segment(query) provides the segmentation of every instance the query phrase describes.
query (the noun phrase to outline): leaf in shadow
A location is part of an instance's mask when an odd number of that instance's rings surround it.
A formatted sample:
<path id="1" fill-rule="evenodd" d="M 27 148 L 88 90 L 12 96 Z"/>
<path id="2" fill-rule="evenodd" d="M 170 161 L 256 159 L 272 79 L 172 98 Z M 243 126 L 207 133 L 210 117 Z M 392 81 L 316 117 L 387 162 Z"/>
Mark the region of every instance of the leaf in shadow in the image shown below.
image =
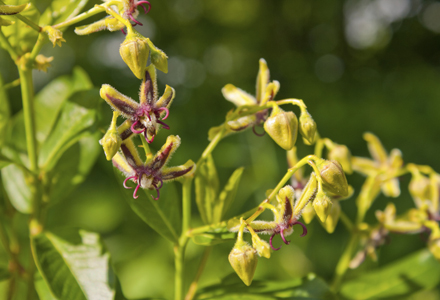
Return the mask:
<path id="1" fill-rule="evenodd" d="M 159 200 L 154 200 L 149 190 L 140 189 L 145 193 L 138 192 L 139 197 L 136 199 L 133 198 L 133 189 L 127 189 L 123 188 L 122 183 L 126 178 L 115 168 L 115 172 L 125 198 L 135 213 L 146 223 L 157 232 L 174 243 L 178 241 L 181 231 L 180 202 L 176 192 L 173 188 L 173 183 L 166 184 L 161 190 L 161 195 Z"/>
<path id="2" fill-rule="evenodd" d="M 360 276 L 343 284 L 341 288 L 341 294 L 348 299 L 372 299 L 398 297 L 406 296 L 423 289 L 431 289 L 440 283 L 440 264 L 426 248 L 379 269 Z"/>

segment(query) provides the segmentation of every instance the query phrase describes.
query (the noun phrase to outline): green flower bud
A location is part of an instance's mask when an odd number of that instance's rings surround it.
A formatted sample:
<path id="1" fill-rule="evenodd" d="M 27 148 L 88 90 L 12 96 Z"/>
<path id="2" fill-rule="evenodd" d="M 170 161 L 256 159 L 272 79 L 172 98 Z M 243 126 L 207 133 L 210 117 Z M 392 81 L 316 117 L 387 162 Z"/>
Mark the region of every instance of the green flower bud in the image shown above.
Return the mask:
<path id="1" fill-rule="evenodd" d="M 315 215 L 315 211 L 313 207 L 311 202 L 309 202 L 305 207 L 303 210 L 301 215 L 305 223 L 308 224 L 312 221 Z"/>
<path id="2" fill-rule="evenodd" d="M 325 222 L 331 210 L 333 204 L 330 198 L 322 191 L 318 191 L 317 195 L 314 201 L 313 202 L 313 207 L 317 215 L 321 221 L 321 222 Z"/>
<path id="3" fill-rule="evenodd" d="M 156 47 L 151 41 L 150 39 L 147 39 L 147 41 L 151 51 L 151 63 L 159 70 L 165 73 L 169 72 L 168 71 L 168 58 L 166 54 L 161 50 Z"/>
<path id="4" fill-rule="evenodd" d="M 255 248 L 257 252 L 260 257 L 264 257 L 269 259 L 271 255 L 271 250 L 270 246 L 266 241 L 259 238 L 258 235 L 254 234 L 252 238 L 253 248 Z"/>
<path id="5" fill-rule="evenodd" d="M 106 158 L 109 162 L 117 152 L 122 144 L 122 140 L 116 130 L 110 130 L 112 129 L 108 130 L 104 136 L 99 142 L 103 147 L 106 157 Z"/>
<path id="6" fill-rule="evenodd" d="M 349 190 L 347 180 L 345 176 L 344 172 L 340 163 L 334 160 L 326 160 L 322 159 L 316 162 L 317 167 L 323 180 L 323 186 L 326 192 L 330 193 L 330 196 L 336 196 L 345 197 L 349 195 Z"/>
<path id="7" fill-rule="evenodd" d="M 335 229 L 339 219 L 341 211 L 341 209 L 340 205 L 338 201 L 334 201 L 334 202 L 327 217 L 326 221 L 321 223 L 325 229 L 328 233 L 333 233 Z"/>
<path id="8" fill-rule="evenodd" d="M 0 5 L 0 15 L 14 15 L 19 13 L 31 6 L 31 4 L 29 3 L 24 3 L 26 4 L 16 5 Z"/>
<path id="9" fill-rule="evenodd" d="M 120 54 L 125 63 L 126 63 L 135 76 L 139 79 L 143 78 L 148 59 L 149 53 L 148 39 L 137 33 L 128 33 L 125 41 L 121 44 L 120 49 Z"/>
<path id="10" fill-rule="evenodd" d="M 57 45 L 60 47 L 62 46 L 62 42 L 66 42 L 66 41 L 63 37 L 63 33 L 59 30 L 50 26 L 47 26 L 43 27 L 42 31 L 47 33 L 49 39 L 52 43 L 54 48 L 56 44 Z"/>
<path id="11" fill-rule="evenodd" d="M 230 253 L 228 258 L 231 265 L 234 270 L 243 282 L 248 286 L 251 284 L 257 266 L 258 258 L 257 251 L 253 248 L 247 243 L 242 241 L 236 243 L 234 247 Z"/>
<path id="12" fill-rule="evenodd" d="M 316 139 L 317 129 L 317 125 L 316 123 L 308 112 L 302 112 L 300 117 L 299 120 L 300 125 L 299 129 L 305 143 L 309 145 L 311 145 L 315 143 Z"/>
<path id="13" fill-rule="evenodd" d="M 14 21 L 7 20 L 0 17 L 0 29 L 3 26 L 9 26 L 15 23 Z"/>
<path id="14" fill-rule="evenodd" d="M 335 145 L 335 147 L 330 150 L 328 154 L 328 158 L 331 160 L 335 160 L 339 162 L 342 166 L 345 173 L 352 174 L 353 170 L 352 171 L 351 157 L 351 153 L 349 149 L 344 145 Z"/>
<path id="15" fill-rule="evenodd" d="M 272 112 L 271 116 L 265 121 L 264 125 L 264 129 L 275 142 L 282 148 L 287 151 L 293 148 L 295 144 L 297 137 L 298 125 L 298 121 L 296 116 L 292 111 L 286 112 L 279 108 L 275 107 Z"/>

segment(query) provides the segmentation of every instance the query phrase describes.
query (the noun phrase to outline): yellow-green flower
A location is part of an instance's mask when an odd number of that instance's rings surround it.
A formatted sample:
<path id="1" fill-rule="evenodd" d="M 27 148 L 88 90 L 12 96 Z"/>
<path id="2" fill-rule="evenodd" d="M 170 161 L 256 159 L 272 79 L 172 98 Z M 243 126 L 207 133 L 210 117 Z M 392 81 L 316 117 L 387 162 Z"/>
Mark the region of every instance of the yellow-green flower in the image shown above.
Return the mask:
<path id="1" fill-rule="evenodd" d="M 400 194 L 400 190 L 398 178 L 402 170 L 403 163 L 401 150 L 396 149 L 392 149 L 389 156 L 380 141 L 374 134 L 368 132 L 364 134 L 364 138 L 367 142 L 369 151 L 373 159 L 358 157 L 352 157 L 352 164 L 353 170 L 370 177 L 374 177 L 379 180 L 382 192 L 389 197 L 398 197 Z"/>

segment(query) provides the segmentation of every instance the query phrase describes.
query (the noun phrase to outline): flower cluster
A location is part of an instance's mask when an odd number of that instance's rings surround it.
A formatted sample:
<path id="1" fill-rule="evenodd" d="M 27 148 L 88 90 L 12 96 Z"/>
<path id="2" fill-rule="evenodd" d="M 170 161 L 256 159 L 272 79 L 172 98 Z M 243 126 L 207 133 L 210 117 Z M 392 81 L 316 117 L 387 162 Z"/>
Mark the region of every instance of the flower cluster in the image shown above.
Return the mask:
<path id="1" fill-rule="evenodd" d="M 134 18 L 137 6 L 144 4 L 150 4 L 146 1 L 124 1 L 117 14 L 113 10 L 114 18 L 125 24 L 128 30 L 127 36 L 120 49 L 121 56 L 133 72 L 135 76 L 142 80 L 138 102 L 121 93 L 107 83 L 101 86 L 100 95 L 114 110 L 113 119 L 109 129 L 100 142 L 103 147 L 107 160 L 112 160 L 114 166 L 124 173 L 126 177 L 123 186 L 128 189 L 127 183 L 130 179 L 137 184 L 133 194 L 133 198 L 138 198 L 137 192 L 140 188 L 152 190 L 156 190 L 158 196 L 153 199 L 158 200 L 163 183 L 188 174 L 195 169 L 195 164 L 190 160 L 183 165 L 175 167 L 166 167 L 167 163 L 180 144 L 180 136 L 168 136 L 167 141 L 154 156 L 150 153 L 148 144 L 152 143 L 160 128 L 171 129 L 164 121 L 169 117 L 169 108 L 175 95 L 174 89 L 167 85 L 163 94 L 159 99 L 157 83 L 156 64 L 163 69 L 167 66 L 165 54 L 157 56 L 159 50 L 149 40 L 133 30 L 131 23 L 124 23 L 123 19 L 129 18 L 139 24 Z M 142 142 L 147 141 L 143 146 L 146 153 L 146 161 L 142 161 L 136 148 L 133 137 L 140 134 Z M 119 115 L 127 119 L 118 126 L 117 121 Z M 146 66 L 151 49 L 151 64 Z"/>

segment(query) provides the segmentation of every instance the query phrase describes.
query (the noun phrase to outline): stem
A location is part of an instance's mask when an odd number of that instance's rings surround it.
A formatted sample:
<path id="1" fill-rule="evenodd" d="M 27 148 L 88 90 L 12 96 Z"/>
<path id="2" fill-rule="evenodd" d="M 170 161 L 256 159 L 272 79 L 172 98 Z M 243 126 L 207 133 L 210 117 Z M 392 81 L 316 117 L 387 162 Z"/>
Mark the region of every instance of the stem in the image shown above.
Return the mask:
<path id="1" fill-rule="evenodd" d="M 199 281 L 205 267 L 210 254 L 212 250 L 212 246 L 210 246 L 205 248 L 203 256 L 201 261 L 196 275 L 192 283 L 191 284 L 189 289 L 185 297 L 185 300 L 191 300 L 193 299 L 198 286 L 198 281 Z"/>
<path id="2" fill-rule="evenodd" d="M 331 287 L 334 292 L 338 292 L 343 278 L 349 266 L 350 261 L 351 261 L 354 250 L 358 242 L 358 236 L 356 233 L 352 233 L 348 244 L 338 262 L 335 272 L 335 276 Z"/>
<path id="3" fill-rule="evenodd" d="M 78 15 L 75 17 L 71 19 L 61 23 L 57 24 L 51 27 L 58 29 L 69 26 L 84 20 L 101 12 L 105 11 L 106 10 L 102 7 L 100 6 L 96 6 L 94 7 L 88 11 Z"/>
<path id="4" fill-rule="evenodd" d="M 182 233 L 178 243 L 174 246 L 175 260 L 175 300 L 179 300 L 183 299 L 183 281 L 184 259 L 185 250 L 188 242 L 188 238 L 187 233 L 190 227 L 191 217 L 191 196 L 192 178 L 186 178 L 182 184 L 182 211 L 183 215 L 182 220 Z"/>
<path id="5" fill-rule="evenodd" d="M 190 227 L 191 215 L 191 196 L 192 178 L 186 178 L 182 186 L 182 210 L 183 214 L 182 223 L 182 237 L 186 237 L 184 238 L 187 239 L 186 233 L 189 229 Z"/>
<path id="6" fill-rule="evenodd" d="M 17 53 L 1 30 L 0 31 L 0 43 L 3 44 L 3 45 L 10 55 L 13 61 L 14 61 L 15 63 L 18 58 L 18 54 Z"/>
<path id="7" fill-rule="evenodd" d="M 223 126 L 223 127 L 211 141 L 202 154 L 198 161 L 196 165 L 199 166 L 201 162 L 207 158 L 209 154 L 211 154 L 222 138 L 225 131 L 225 126 Z M 198 169 L 197 167 L 196 171 L 197 173 L 197 169 Z"/>
<path id="8" fill-rule="evenodd" d="M 354 230 L 355 226 L 354 227 L 353 223 L 343 211 L 341 210 L 340 214 L 340 218 L 343 223 L 344 224 L 348 231 L 352 232 Z"/>
<path id="9" fill-rule="evenodd" d="M 177 300 L 182 300 L 183 298 L 183 271 L 184 257 L 185 247 L 183 247 L 177 244 L 174 248 L 175 260 L 175 295 L 174 299 Z"/>
<path id="10" fill-rule="evenodd" d="M 36 57 L 40 52 L 43 46 L 47 41 L 47 33 L 43 32 L 41 32 L 38 37 L 37 41 L 33 48 L 29 58 L 31 62 L 29 63 L 33 63 L 34 62 Z"/>
<path id="11" fill-rule="evenodd" d="M 32 70 L 30 69 L 22 70 L 24 69 L 19 68 L 19 73 L 21 81 L 21 87 L 23 107 L 24 121 L 25 125 L 26 139 L 27 149 L 29 160 L 29 168 L 34 174 L 38 174 L 38 165 L 37 146 L 35 124 L 35 120 L 34 101 L 33 97 L 34 93 L 33 89 Z"/>

